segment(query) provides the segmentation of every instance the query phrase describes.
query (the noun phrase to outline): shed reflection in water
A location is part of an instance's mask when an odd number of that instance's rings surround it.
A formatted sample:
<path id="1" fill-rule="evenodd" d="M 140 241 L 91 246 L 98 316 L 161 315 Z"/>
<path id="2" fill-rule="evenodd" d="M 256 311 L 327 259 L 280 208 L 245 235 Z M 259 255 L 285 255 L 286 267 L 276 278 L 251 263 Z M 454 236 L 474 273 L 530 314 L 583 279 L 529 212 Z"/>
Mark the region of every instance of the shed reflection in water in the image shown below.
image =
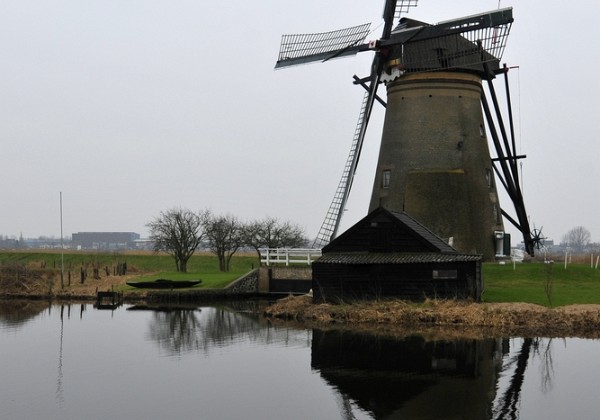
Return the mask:
<path id="1" fill-rule="evenodd" d="M 318 369 L 323 378 L 338 390 L 344 399 L 354 400 L 357 405 L 379 419 L 392 418 L 456 418 L 483 419 L 491 418 L 491 409 L 494 398 L 496 380 L 502 363 L 501 340 L 493 339 L 478 340 L 426 341 L 423 337 L 413 336 L 400 340 L 388 337 L 377 337 L 345 331 L 329 331 L 313 330 L 312 367 Z"/>

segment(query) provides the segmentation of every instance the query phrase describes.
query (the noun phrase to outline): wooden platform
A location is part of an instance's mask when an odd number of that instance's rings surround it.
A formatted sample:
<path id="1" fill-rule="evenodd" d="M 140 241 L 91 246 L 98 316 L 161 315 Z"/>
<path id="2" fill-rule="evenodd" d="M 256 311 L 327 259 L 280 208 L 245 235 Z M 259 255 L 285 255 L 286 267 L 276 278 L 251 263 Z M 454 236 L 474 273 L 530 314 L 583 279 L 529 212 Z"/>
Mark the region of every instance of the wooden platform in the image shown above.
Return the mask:
<path id="1" fill-rule="evenodd" d="M 122 294 L 117 292 L 111 291 L 97 292 L 97 297 L 95 305 L 96 309 L 115 309 L 122 305 L 123 299 Z"/>

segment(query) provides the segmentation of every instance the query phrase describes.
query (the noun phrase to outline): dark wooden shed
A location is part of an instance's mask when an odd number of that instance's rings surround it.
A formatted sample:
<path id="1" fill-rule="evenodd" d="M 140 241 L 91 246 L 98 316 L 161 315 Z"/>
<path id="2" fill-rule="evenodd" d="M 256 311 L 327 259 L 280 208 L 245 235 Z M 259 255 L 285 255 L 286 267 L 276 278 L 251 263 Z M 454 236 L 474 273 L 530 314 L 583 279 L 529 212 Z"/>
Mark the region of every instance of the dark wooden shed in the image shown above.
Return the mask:
<path id="1" fill-rule="evenodd" d="M 312 283 L 314 302 L 364 299 L 395 298 L 420 301 L 427 298 L 480 300 L 483 287 L 481 268 L 482 255 L 461 254 L 406 213 L 391 212 L 381 207 L 376 209 L 322 249 L 323 256 L 312 264 L 313 276 Z"/>

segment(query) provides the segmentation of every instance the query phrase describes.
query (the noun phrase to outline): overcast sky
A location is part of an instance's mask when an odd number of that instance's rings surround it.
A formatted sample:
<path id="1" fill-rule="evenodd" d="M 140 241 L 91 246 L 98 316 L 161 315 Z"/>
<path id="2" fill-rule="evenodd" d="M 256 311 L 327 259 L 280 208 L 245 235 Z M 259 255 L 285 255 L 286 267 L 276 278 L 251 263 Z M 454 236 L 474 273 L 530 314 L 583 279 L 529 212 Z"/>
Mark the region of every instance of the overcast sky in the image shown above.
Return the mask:
<path id="1" fill-rule="evenodd" d="M 273 0 L 212 2 L 184 0 L 0 0 L 0 129 L 1 137 L 0 166 L 1 180 L 0 235 L 60 236 L 59 195 L 62 191 L 64 235 L 82 231 L 132 231 L 147 236 L 146 224 L 161 211 L 174 207 L 230 213 L 244 220 L 273 216 L 299 223 L 310 237 L 316 235 L 337 185 L 350 147 L 364 91 L 352 84 L 352 75 L 367 76 L 373 53 L 337 60 L 273 71 L 282 33 L 321 32 L 373 21 L 371 40 L 380 36 L 383 0 Z M 600 2 L 585 1 L 571 5 L 555 0 L 539 1 L 502 1 L 500 7 L 514 7 L 514 22 L 502 62 L 520 68 L 510 72 L 519 148 L 527 157 L 523 164 L 525 202 L 533 224 L 556 241 L 573 226 L 583 225 L 591 231 L 593 241 L 600 241 L 598 128 L 600 84 L 594 75 L 598 66 Z M 342 230 L 367 214 L 382 126 L 383 109 L 375 107 Z M 423 0 L 407 16 L 432 23 L 498 8 L 498 0 Z M 510 202 L 501 196 L 502 207 L 513 212 Z M 506 221 L 506 230 L 515 232 Z"/>

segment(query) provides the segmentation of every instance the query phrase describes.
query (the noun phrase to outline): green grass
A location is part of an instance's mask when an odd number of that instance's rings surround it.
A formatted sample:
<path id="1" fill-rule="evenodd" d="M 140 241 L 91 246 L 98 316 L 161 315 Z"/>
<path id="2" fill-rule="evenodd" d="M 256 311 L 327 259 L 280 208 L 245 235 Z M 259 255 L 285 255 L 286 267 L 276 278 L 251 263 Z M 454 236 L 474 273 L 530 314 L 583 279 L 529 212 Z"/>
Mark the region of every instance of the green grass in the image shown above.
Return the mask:
<path id="1" fill-rule="evenodd" d="M 498 264 L 484 264 L 483 271 L 485 292 L 483 297 L 485 302 L 522 302 L 533 303 L 548 306 L 561 306 L 571 304 L 600 304 L 600 269 L 592 269 L 589 264 L 569 264 L 565 270 L 563 263 L 548 264 L 533 262 L 516 264 L 516 268 L 511 264 L 502 265 Z M 553 286 L 549 298 L 544 287 L 549 283 Z"/>
<path id="2" fill-rule="evenodd" d="M 102 252 L 95 253 L 84 251 L 80 252 L 73 251 L 64 254 L 64 260 L 65 268 L 79 269 L 82 265 L 97 263 L 102 267 L 107 266 L 111 267 L 119 263 L 126 262 L 131 270 L 146 271 L 173 271 L 175 267 L 174 258 L 168 255 L 151 253 L 145 254 L 138 253 Z M 0 264 L 11 262 L 29 263 L 33 264 L 45 261 L 48 268 L 59 268 L 61 263 L 61 256 L 59 252 L 24 252 L 0 252 Z M 188 272 L 218 271 L 218 260 L 213 254 L 194 254 L 188 262 Z M 253 264 L 257 267 L 258 261 L 257 255 L 234 255 L 231 263 L 230 272 L 246 272 L 250 270 Z"/>
<path id="3" fill-rule="evenodd" d="M 108 267 L 112 271 L 117 264 L 126 262 L 128 267 L 128 274 L 139 274 L 133 281 L 153 280 L 158 278 L 179 279 L 201 279 L 202 283 L 196 287 L 209 288 L 221 288 L 258 266 L 258 257 L 252 254 L 248 255 L 236 255 L 232 258 L 229 272 L 224 273 L 219 271 L 218 259 L 215 255 L 205 253 L 193 255 L 187 263 L 187 273 L 179 273 L 174 271 L 175 267 L 174 259 L 170 255 L 151 253 L 145 254 L 130 252 L 104 252 L 94 253 L 85 251 L 79 252 L 72 251 L 64 254 L 65 270 L 70 270 L 78 273 L 82 266 L 98 264 L 102 274 L 104 267 Z M 41 267 L 42 262 L 46 262 L 46 268 L 61 268 L 61 256 L 59 252 L 47 252 L 23 251 L 21 252 L 0 252 L 0 265 L 15 262 Z"/>
<path id="4" fill-rule="evenodd" d="M 234 273 L 230 272 L 226 273 L 218 272 L 202 272 L 204 273 L 192 272 L 184 273 L 172 271 L 166 271 L 148 275 L 142 275 L 130 281 L 152 281 L 161 278 L 172 280 L 200 280 L 203 282 L 193 288 L 222 288 L 226 286 L 234 280 L 247 272 L 239 273 Z"/>

